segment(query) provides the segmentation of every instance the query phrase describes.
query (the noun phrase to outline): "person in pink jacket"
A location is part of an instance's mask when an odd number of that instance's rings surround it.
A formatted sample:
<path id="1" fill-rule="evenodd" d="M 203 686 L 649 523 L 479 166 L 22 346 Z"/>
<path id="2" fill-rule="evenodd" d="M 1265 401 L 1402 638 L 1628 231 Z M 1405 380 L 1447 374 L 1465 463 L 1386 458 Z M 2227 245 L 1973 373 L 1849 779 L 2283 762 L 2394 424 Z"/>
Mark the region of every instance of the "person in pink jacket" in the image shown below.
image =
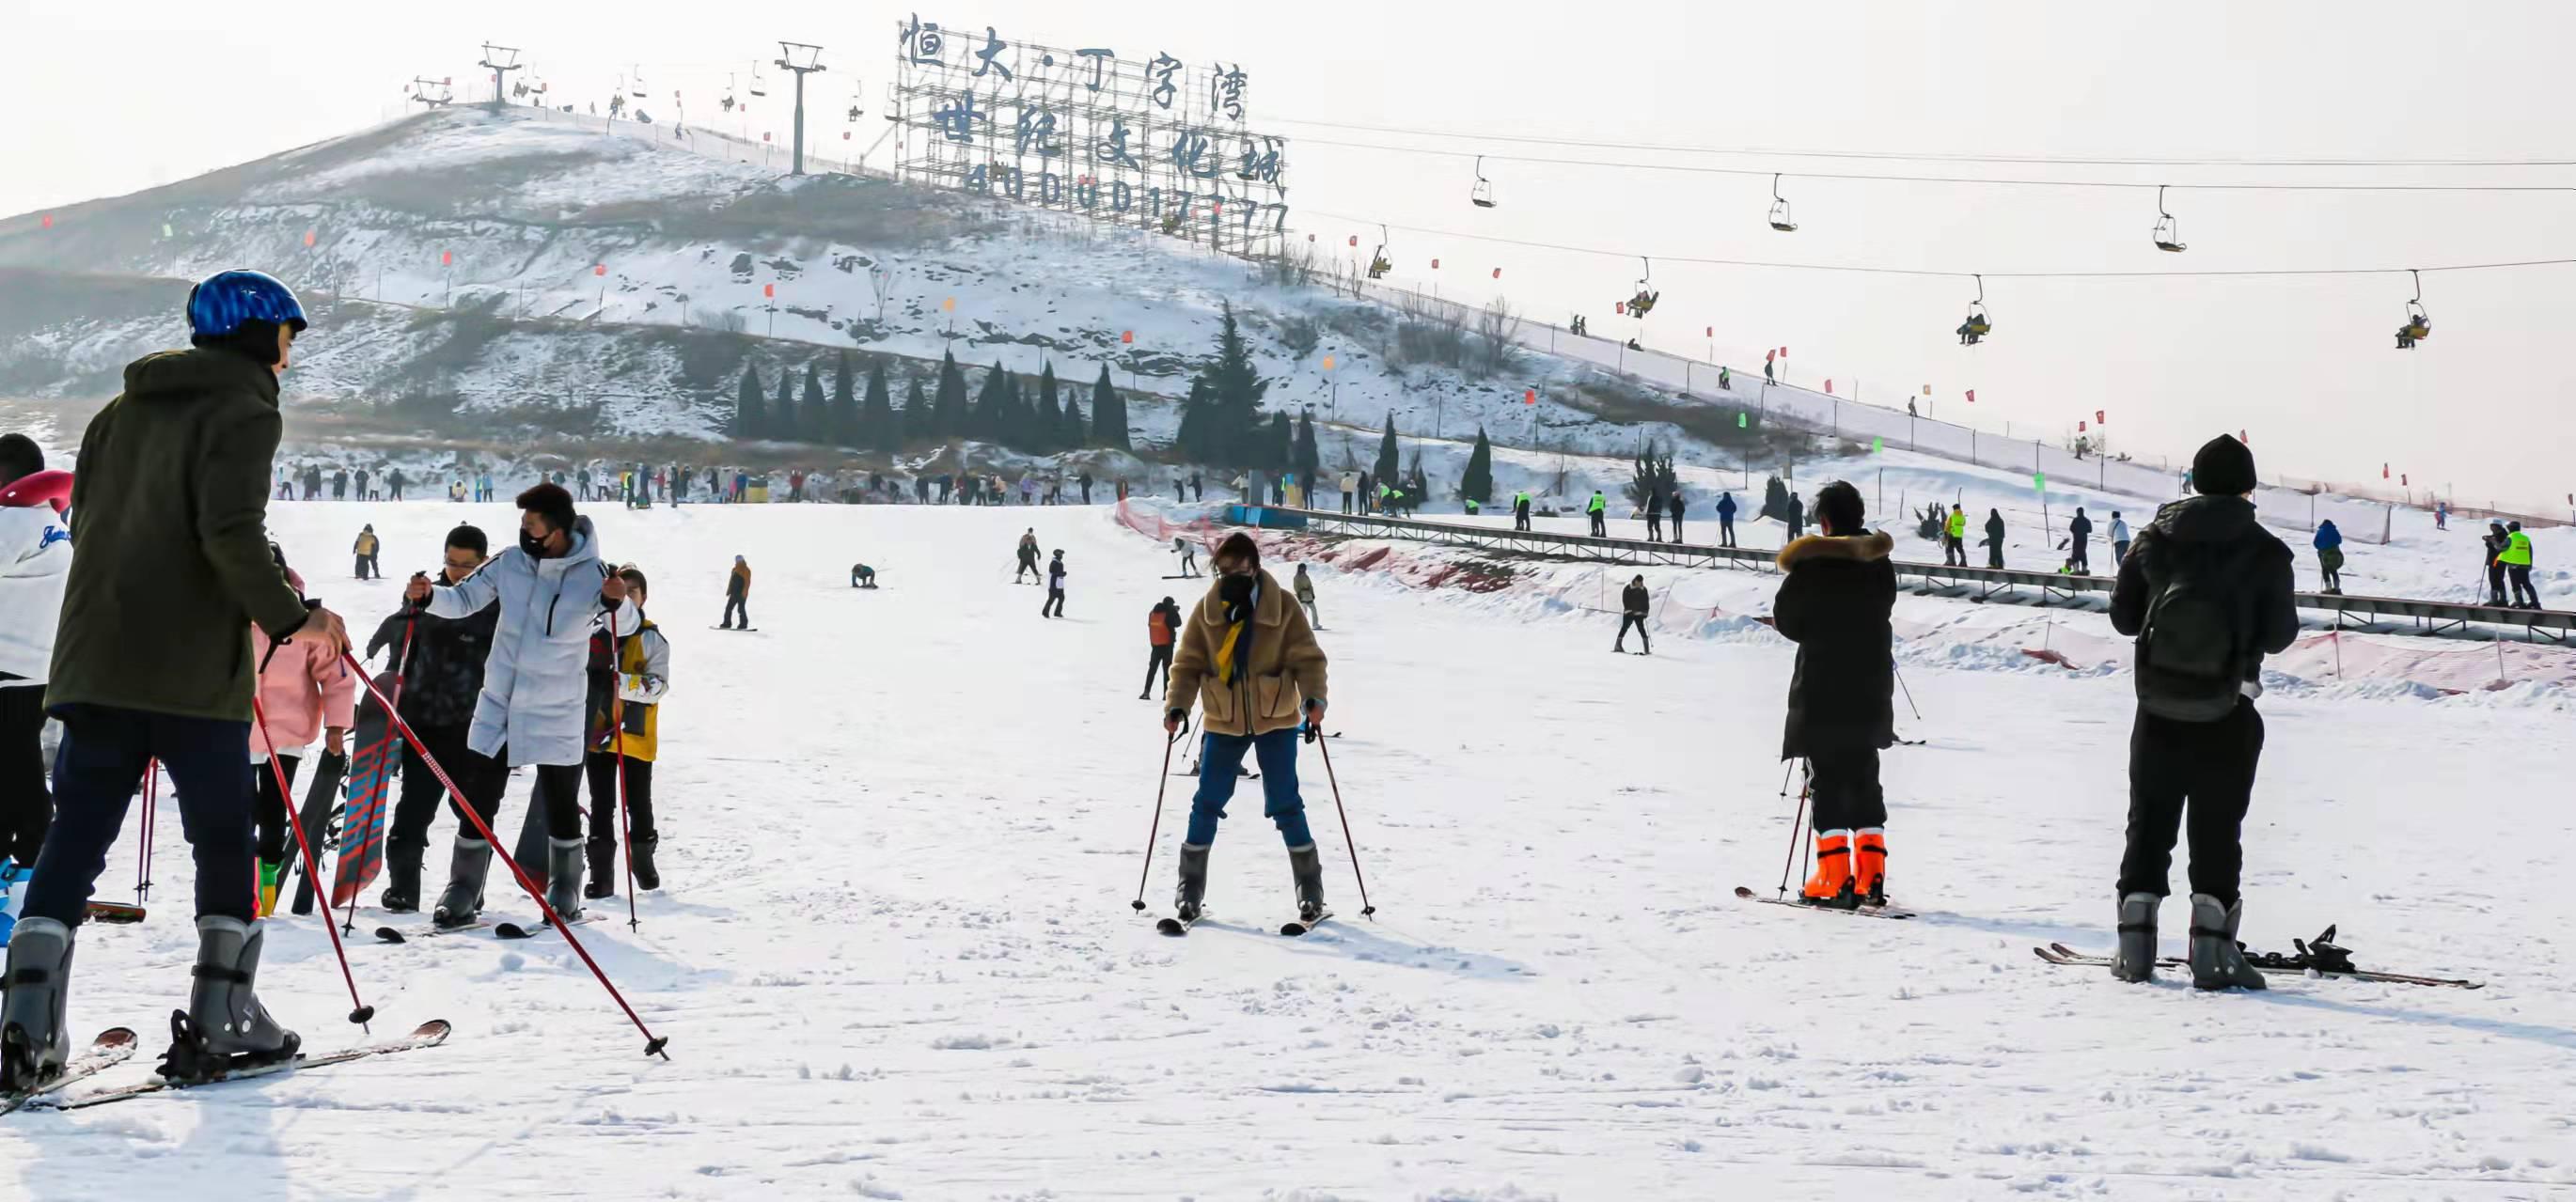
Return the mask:
<path id="1" fill-rule="evenodd" d="M 259 912 L 263 917 L 273 913 L 288 857 L 294 850 L 288 827 L 295 806 L 268 765 L 272 755 L 291 788 L 304 755 L 320 737 L 329 755 L 344 755 L 348 729 L 353 723 L 357 682 L 331 650 L 316 642 L 297 641 L 273 648 L 266 633 L 253 624 L 253 661 L 261 665 L 257 688 L 258 715 L 250 729 L 249 748 L 259 795 L 255 812 L 259 882 Z M 302 594 L 304 580 L 286 564 L 282 551 L 272 544 L 271 550 L 290 585 Z"/>

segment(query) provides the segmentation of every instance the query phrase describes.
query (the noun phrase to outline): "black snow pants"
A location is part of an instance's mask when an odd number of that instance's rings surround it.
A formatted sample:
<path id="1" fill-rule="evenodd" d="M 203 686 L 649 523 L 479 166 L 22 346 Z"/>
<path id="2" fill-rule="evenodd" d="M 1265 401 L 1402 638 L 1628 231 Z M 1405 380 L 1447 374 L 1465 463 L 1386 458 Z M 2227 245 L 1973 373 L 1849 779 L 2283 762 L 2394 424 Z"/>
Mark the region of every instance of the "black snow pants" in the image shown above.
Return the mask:
<path id="1" fill-rule="evenodd" d="M 2226 718 L 2206 723 L 2177 721 L 2139 712 L 2133 728 L 2129 771 L 2131 800 L 2117 892 L 2167 894 L 2172 850 L 2188 810 L 2189 876 L 2192 890 L 2232 905 L 2238 898 L 2242 860 L 2241 831 L 2266 731 L 2252 700 L 2245 699 Z"/>
<path id="2" fill-rule="evenodd" d="M 1863 746 L 1855 748 L 1813 752 L 1810 757 L 1810 807 L 1814 831 L 1853 830 L 1883 827 L 1887 820 L 1878 749 Z"/>

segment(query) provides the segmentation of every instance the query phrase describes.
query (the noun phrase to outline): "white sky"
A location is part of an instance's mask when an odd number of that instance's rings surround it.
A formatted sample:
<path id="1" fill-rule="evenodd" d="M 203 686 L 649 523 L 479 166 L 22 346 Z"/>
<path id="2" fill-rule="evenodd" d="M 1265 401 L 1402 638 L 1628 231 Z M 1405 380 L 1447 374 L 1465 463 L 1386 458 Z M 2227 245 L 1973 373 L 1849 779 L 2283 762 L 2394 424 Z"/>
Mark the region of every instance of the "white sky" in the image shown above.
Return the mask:
<path id="1" fill-rule="evenodd" d="M 1254 127 L 1290 137 L 1291 206 L 1421 227 L 1652 254 L 1977 271 L 2382 267 L 2576 257 L 2576 194 L 2177 192 L 2170 202 L 2192 250 L 2171 256 L 2149 246 L 2154 194 L 1795 179 L 1798 170 L 2127 180 L 2576 184 L 2576 168 L 2056 167 L 1729 157 L 1671 160 L 1790 171 L 1800 233 L 1767 228 L 1768 179 L 1491 163 L 1503 207 L 1472 209 L 1468 162 L 1313 145 L 1320 140 L 1475 149 L 1458 138 L 1412 139 L 1286 124 L 1287 116 L 1426 129 L 1710 146 L 2108 157 L 2576 158 L 2557 91 L 2576 6 L 2480 4 L 2471 19 L 2437 18 L 2418 3 L 2166 3 L 2144 8 L 2038 2 L 1723 5 L 1657 0 L 1617 5 L 1308 2 L 1267 5 L 992 1 L 921 14 L 952 28 L 998 26 L 1004 37 L 1243 65 Z M 2056 434 L 2101 408 L 2120 447 L 2142 456 L 2183 455 L 2215 431 L 2246 429 L 2265 471 L 2374 483 L 2382 461 L 2468 501 L 2564 509 L 2574 370 L 2544 345 L 2576 315 L 2576 266 L 2426 276 L 2435 336 L 2413 353 L 2391 349 L 2410 283 L 2403 274 L 2307 279 L 1987 281 L 1995 335 L 1967 350 L 1951 334 L 1974 285 L 1956 280 L 1663 264 L 1647 344 L 1703 354 L 1757 367 L 1765 346 L 1790 347 L 1789 379 L 1878 400 L 1931 384 L 1941 416 Z M 695 119 L 780 36 L 827 46 L 816 108 L 845 108 L 855 75 L 879 112 L 904 8 L 778 0 L 747 8 L 652 1 L 308 7 L 271 13 L 155 0 L 0 0 L 0 214 L 129 191 L 348 131 L 398 112 L 412 75 L 454 76 L 465 98 L 483 39 L 518 45 L 561 100 L 600 98 L 638 63 L 657 94 L 683 90 Z M 1440 238 L 1396 229 L 1397 275 L 1427 280 L 1436 254 L 1444 294 L 1500 287 L 1529 314 L 1560 322 L 1579 306 L 1601 334 L 1634 330 L 1610 309 L 1632 289 L 1638 262 Z M 1375 232 L 1345 219 L 1291 215 L 1330 243 Z M 1657 158 L 1644 152 L 1492 146 L 1545 157 Z"/>

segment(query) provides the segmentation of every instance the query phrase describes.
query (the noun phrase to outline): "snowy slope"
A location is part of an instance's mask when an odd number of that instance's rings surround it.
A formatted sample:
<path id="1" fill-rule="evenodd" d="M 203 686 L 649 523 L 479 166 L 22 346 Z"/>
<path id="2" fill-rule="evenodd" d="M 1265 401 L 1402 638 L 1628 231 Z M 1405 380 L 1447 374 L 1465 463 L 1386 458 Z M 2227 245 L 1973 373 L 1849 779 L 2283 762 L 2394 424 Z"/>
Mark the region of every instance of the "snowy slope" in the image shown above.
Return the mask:
<path id="1" fill-rule="evenodd" d="M 1167 552 L 1099 510 L 778 507 L 597 513 L 608 555 L 644 566 L 676 649 L 661 782 L 667 891 L 644 899 L 641 931 L 600 923 L 581 932 L 674 1054 L 657 1064 L 562 947 L 458 937 L 354 952 L 381 1030 L 444 1015 L 460 1025 L 450 1047 L 309 1076 L 0 1125 L 0 1179 L 40 1198 L 162 1197 L 183 1172 L 196 1198 L 454 1196 L 1569 1200 L 1737 1196 L 2538 1197 L 2574 1190 L 2562 1103 L 2576 1076 L 2576 972 L 2531 893 L 2537 870 L 2576 853 L 2576 823 L 2555 797 L 2571 736 L 2554 713 L 2317 695 L 2277 695 L 2249 832 L 2247 936 L 2270 948 L 2336 921 L 2367 963 L 2492 980 L 2476 994 L 2292 979 L 2264 996 L 2206 997 L 2172 981 L 2137 989 L 2031 959 L 2035 941 L 2106 947 L 2121 815 L 2128 681 L 1906 662 L 1926 746 L 1889 755 L 1897 892 L 1925 912 L 1910 924 L 1798 914 L 1725 896 L 1777 881 L 1789 814 L 1775 757 L 1790 651 L 1772 636 L 1658 641 L 1654 659 L 1602 655 L 1611 622 L 1572 614 L 1536 622 L 1374 572 L 1317 569 L 1334 675 L 1333 760 L 1380 921 L 1364 922 L 1318 755 L 1301 760 L 1341 922 L 1300 943 L 1267 932 L 1290 908 L 1284 860 L 1252 796 L 1239 798 L 1214 858 L 1213 919 L 1185 941 L 1164 940 L 1130 912 L 1163 749 L 1150 702 L 1135 700 L 1146 606 L 1169 591 Z M 185 992 L 187 867 L 166 796 L 151 922 L 84 930 L 72 1025 L 156 1028 Z M 463 516 L 500 530 L 504 506 L 283 504 L 271 524 L 318 591 L 362 624 L 392 608 L 396 586 L 339 579 L 348 538 L 373 521 L 395 574 L 432 562 L 440 534 Z M 265 994 L 318 1047 L 341 1042 L 346 1001 L 319 928 L 289 921 L 272 935 Z M 1028 525 L 1073 565 L 1067 620 L 1037 619 L 1038 589 L 1009 585 L 1009 543 Z M 757 635 L 707 631 L 733 554 L 755 565 Z M 1170 780 L 1148 901 L 1161 911 L 1190 780 Z M 132 846 L 113 852 L 101 896 L 125 896 Z M 880 592 L 845 587 L 856 559 L 882 572 Z M 497 916 L 530 913 L 495 883 Z"/>

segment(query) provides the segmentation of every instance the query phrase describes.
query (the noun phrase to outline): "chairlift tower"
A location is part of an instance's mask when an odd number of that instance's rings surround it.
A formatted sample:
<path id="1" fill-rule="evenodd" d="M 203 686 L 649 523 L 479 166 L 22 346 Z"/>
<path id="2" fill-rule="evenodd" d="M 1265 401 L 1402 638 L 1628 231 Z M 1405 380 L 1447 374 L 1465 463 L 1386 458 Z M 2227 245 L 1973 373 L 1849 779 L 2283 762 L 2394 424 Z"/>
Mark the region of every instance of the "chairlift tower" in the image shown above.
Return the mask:
<path id="1" fill-rule="evenodd" d="M 410 95 L 412 100 L 432 109 L 448 106 L 453 101 L 449 80 L 431 80 L 417 75 L 412 82 Z M 436 89 L 435 95 L 431 89 Z"/>
<path id="2" fill-rule="evenodd" d="M 487 42 L 483 44 L 484 57 L 478 65 L 493 72 L 495 92 L 490 106 L 497 111 L 507 105 L 506 74 L 523 68 L 518 61 L 519 49 L 495 45 Z"/>
<path id="3" fill-rule="evenodd" d="M 819 61 L 821 46 L 781 41 L 782 54 L 774 65 L 794 73 L 796 78 L 793 136 L 792 174 L 802 176 L 805 145 L 805 95 L 806 75 L 827 70 Z"/>

